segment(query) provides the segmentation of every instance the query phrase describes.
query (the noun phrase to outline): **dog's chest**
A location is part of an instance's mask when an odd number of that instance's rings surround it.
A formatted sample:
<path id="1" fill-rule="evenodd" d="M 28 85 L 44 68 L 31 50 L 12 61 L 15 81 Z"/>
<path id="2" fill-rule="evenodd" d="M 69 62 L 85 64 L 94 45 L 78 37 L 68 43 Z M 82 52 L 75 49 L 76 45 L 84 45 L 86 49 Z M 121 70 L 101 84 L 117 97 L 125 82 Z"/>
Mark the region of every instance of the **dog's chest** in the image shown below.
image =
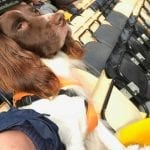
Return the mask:
<path id="1" fill-rule="evenodd" d="M 83 62 L 79 60 L 75 59 L 72 59 L 67 56 L 67 55 L 62 52 L 59 52 L 55 57 L 48 59 L 42 59 L 42 60 L 46 66 L 47 65 L 58 77 L 70 78 L 68 79 L 74 78 L 74 73 L 72 72 L 72 68 L 80 68 L 85 69 L 85 66 Z"/>

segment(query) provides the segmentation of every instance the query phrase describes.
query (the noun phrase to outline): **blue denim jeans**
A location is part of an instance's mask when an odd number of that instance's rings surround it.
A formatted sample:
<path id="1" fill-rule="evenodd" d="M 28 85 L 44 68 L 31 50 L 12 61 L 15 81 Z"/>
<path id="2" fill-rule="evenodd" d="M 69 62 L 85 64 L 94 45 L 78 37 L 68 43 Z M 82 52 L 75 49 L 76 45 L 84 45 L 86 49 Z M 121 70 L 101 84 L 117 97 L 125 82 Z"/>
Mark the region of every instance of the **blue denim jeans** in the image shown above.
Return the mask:
<path id="1" fill-rule="evenodd" d="M 25 133 L 32 141 L 36 148 L 36 150 L 65 150 L 65 147 L 61 141 L 59 136 L 58 133 L 58 127 L 51 121 L 44 116 L 46 115 L 40 114 L 38 113 L 33 110 L 28 109 L 22 110 L 11 108 L 8 112 L 4 112 L 0 113 L 0 132 L 8 130 L 19 130 Z"/>

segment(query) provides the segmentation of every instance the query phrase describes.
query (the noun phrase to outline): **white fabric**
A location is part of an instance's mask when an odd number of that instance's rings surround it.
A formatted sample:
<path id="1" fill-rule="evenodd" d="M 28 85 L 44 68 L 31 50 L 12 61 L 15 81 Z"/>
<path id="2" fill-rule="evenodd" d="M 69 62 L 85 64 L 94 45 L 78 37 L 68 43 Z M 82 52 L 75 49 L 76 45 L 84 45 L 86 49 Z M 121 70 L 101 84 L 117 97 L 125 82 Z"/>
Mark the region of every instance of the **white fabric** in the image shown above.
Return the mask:
<path id="1" fill-rule="evenodd" d="M 85 150 L 84 145 L 84 139 L 86 132 L 87 125 L 86 122 L 86 110 L 84 100 L 82 97 L 69 97 L 65 95 L 59 95 L 52 100 L 44 99 L 39 100 L 34 102 L 30 105 L 22 107 L 24 109 L 32 109 L 42 114 L 46 114 L 50 115 L 47 117 L 54 122 L 59 128 L 59 134 L 62 141 L 66 146 L 67 148 L 67 150 Z"/>

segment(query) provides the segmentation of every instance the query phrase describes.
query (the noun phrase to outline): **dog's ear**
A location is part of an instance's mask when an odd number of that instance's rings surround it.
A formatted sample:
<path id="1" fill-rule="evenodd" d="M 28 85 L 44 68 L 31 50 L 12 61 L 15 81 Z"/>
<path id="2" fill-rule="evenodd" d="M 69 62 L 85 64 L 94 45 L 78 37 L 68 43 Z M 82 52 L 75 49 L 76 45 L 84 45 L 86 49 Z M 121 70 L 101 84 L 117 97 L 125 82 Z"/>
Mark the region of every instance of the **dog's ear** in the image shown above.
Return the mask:
<path id="1" fill-rule="evenodd" d="M 28 92 L 43 97 L 48 97 L 57 93 L 60 88 L 59 80 L 51 70 L 41 62 L 40 58 L 31 52 L 27 51 L 28 50 L 21 49 L 19 45 L 11 39 L 5 36 L 4 34 L 0 33 L 0 89 L 9 92 Z"/>
<path id="2" fill-rule="evenodd" d="M 74 58 L 81 59 L 83 57 L 85 50 L 78 41 L 76 41 L 72 38 L 70 34 L 68 35 L 67 35 L 65 43 L 62 49 L 62 51 L 63 51 L 68 55 Z"/>

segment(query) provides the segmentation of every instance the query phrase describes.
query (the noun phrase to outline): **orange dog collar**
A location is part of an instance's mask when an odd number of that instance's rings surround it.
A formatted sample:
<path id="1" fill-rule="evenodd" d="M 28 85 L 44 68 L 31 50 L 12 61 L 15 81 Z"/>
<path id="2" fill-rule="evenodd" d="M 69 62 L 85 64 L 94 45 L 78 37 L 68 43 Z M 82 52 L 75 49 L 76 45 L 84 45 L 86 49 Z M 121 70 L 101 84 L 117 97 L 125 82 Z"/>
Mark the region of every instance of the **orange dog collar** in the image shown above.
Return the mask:
<path id="1" fill-rule="evenodd" d="M 14 93 L 13 100 L 13 105 L 16 106 L 16 102 L 22 99 L 23 97 L 28 96 L 33 96 L 35 94 L 24 92 L 19 92 L 15 94 Z"/>
<path id="2" fill-rule="evenodd" d="M 98 124 L 98 117 L 94 107 L 92 103 L 89 102 L 87 108 L 87 127 L 88 125 L 87 130 L 88 134 L 89 133 L 93 131 Z"/>

